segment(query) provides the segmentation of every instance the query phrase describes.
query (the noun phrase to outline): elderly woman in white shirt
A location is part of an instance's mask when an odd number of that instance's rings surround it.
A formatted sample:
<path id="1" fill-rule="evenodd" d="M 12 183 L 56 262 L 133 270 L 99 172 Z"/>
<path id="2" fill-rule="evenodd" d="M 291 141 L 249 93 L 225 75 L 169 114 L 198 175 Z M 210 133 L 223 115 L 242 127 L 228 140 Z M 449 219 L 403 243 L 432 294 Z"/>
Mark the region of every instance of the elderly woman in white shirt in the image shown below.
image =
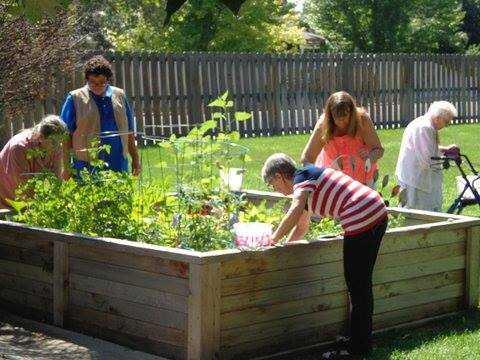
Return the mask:
<path id="1" fill-rule="evenodd" d="M 442 211 L 442 191 L 443 175 L 441 166 L 432 161 L 431 157 L 440 156 L 443 152 L 458 146 L 453 144 L 448 146 L 439 145 L 438 131 L 447 126 L 458 113 L 454 105 L 446 101 L 438 101 L 431 104 L 426 114 L 415 119 L 408 125 L 404 132 L 396 168 L 396 175 L 399 185 L 406 191 L 405 204 L 406 208 L 434 211 Z"/>

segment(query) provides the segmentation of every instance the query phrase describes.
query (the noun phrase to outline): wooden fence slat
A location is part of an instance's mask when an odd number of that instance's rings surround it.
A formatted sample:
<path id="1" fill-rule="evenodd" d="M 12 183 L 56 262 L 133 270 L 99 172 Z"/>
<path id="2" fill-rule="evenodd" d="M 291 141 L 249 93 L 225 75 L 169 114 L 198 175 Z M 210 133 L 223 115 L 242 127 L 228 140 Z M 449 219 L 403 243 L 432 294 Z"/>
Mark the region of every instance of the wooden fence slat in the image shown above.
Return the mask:
<path id="1" fill-rule="evenodd" d="M 176 126 L 178 123 L 178 116 L 177 93 L 176 70 L 176 66 L 174 58 L 172 54 L 166 54 L 166 60 L 167 70 L 168 96 L 169 101 L 168 103 L 168 107 L 170 114 L 169 118 L 170 132 L 172 133 L 179 134 L 179 130 Z"/>
<path id="2" fill-rule="evenodd" d="M 161 106 L 160 104 L 161 100 L 160 96 L 159 61 L 158 57 L 151 56 L 151 71 L 152 77 L 151 81 L 152 85 L 152 125 L 151 134 L 155 136 L 160 135 L 161 133 L 162 117 Z"/>
<path id="3" fill-rule="evenodd" d="M 142 63 L 142 81 L 143 89 L 142 87 L 143 95 L 143 103 L 144 123 L 144 133 L 147 135 L 153 135 L 153 130 L 152 105 L 152 98 L 153 98 L 151 89 L 152 71 L 151 66 L 152 68 L 151 61 L 152 57 L 148 54 L 144 54 L 141 59 Z"/>
<path id="4" fill-rule="evenodd" d="M 188 93 L 186 88 L 187 84 L 186 85 L 187 80 L 191 80 L 186 78 L 187 74 L 186 63 L 185 56 L 182 54 L 176 58 L 176 66 L 177 64 L 176 72 L 176 79 L 178 91 L 178 95 L 179 113 L 178 123 L 179 133 L 184 135 L 187 134 L 191 126 L 192 119 L 189 116 L 188 108 L 187 108 L 185 100 Z"/>
<path id="5" fill-rule="evenodd" d="M 133 73 L 133 87 L 134 93 L 133 110 L 135 115 L 136 121 L 137 131 L 144 134 L 144 114 L 142 90 L 142 76 L 143 68 L 145 64 L 140 54 L 134 54 L 133 59 L 132 67 Z"/>

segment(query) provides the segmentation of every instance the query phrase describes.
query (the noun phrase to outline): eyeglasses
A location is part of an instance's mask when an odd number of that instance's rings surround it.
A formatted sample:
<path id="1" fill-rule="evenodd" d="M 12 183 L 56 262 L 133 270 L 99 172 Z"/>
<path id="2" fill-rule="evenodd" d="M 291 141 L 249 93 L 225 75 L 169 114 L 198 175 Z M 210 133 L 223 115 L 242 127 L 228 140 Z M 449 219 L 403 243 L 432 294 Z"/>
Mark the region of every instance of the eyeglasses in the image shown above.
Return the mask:
<path id="1" fill-rule="evenodd" d="M 88 80 L 87 81 L 88 85 L 92 87 L 104 87 L 108 85 L 108 81 L 103 82 L 99 82 Z"/>

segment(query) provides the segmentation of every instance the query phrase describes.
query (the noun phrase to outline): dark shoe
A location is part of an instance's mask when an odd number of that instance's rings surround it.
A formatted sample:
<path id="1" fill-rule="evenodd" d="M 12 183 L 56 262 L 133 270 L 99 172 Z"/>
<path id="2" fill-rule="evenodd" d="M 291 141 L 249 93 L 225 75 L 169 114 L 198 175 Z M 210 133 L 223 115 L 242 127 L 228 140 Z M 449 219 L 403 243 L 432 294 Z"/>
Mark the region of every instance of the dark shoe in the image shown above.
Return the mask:
<path id="1" fill-rule="evenodd" d="M 321 360 L 329 360 L 352 359 L 356 359 L 346 350 L 331 350 L 333 351 L 328 351 L 322 354 Z"/>
<path id="2" fill-rule="evenodd" d="M 367 357 L 372 353 L 372 349 L 371 346 L 367 347 L 360 348 L 356 347 L 349 346 L 347 349 L 348 352 L 356 359 L 362 359 Z"/>
<path id="3" fill-rule="evenodd" d="M 350 340 L 348 337 L 342 336 L 337 336 L 336 338 L 335 345 L 335 349 L 340 351 L 341 350 L 346 350 L 349 348 Z"/>

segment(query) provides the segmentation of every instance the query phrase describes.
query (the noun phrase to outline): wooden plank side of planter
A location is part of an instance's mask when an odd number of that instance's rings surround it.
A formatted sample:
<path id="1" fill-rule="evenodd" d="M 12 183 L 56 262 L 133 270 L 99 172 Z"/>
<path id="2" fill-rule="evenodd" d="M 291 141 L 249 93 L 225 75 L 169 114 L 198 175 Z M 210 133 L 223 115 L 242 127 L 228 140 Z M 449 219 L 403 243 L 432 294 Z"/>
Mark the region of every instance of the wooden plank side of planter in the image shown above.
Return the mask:
<path id="1" fill-rule="evenodd" d="M 287 265 L 292 267 L 305 265 L 302 261 L 306 256 L 301 257 L 295 266 L 295 259 L 288 259 L 290 253 L 303 250 L 312 255 L 318 250 L 319 255 L 325 248 L 326 257 L 324 257 L 326 261 L 335 247 L 340 253 L 343 245 L 341 236 L 331 239 L 322 239 L 314 241 L 301 240 L 283 247 L 275 247 L 258 252 L 241 251 L 237 249 L 214 251 L 209 252 L 202 255 L 203 263 L 222 262 L 223 278 L 247 275 L 252 271 L 250 267 L 253 260 L 249 261 L 248 267 L 244 264 L 243 259 L 257 259 L 259 264 L 254 265 L 253 269 L 263 263 L 262 268 L 282 268 L 282 262 L 269 261 L 270 254 L 277 258 L 283 257 L 281 261 L 290 261 Z M 465 241 L 466 237 L 465 229 L 480 221 L 480 220 L 468 218 L 451 222 L 444 221 L 437 223 L 390 229 L 385 235 L 380 250 L 380 254 L 435 246 Z M 316 257 L 312 256 L 312 263 L 317 263 Z M 309 263 L 307 258 L 305 264 Z"/>
<path id="2" fill-rule="evenodd" d="M 272 354 L 304 346 L 312 345 L 328 341 L 332 341 L 340 334 L 344 334 L 347 326 L 346 322 L 338 322 L 340 323 L 329 324 L 298 331 L 279 334 L 274 337 L 268 338 L 257 339 L 253 341 L 237 344 L 230 346 L 226 345 L 222 347 L 221 351 L 222 355 L 222 359 L 234 359 L 236 360 L 257 358 L 262 355 Z"/>
<path id="3" fill-rule="evenodd" d="M 45 309 L 39 309 L 37 304 L 34 308 L 30 303 L 25 303 L 24 297 L 29 295 L 28 294 L 19 292 L 12 295 L 10 301 L 3 299 L 5 298 L 0 297 L 0 308 L 5 311 L 18 315 L 24 318 L 36 320 L 40 322 L 53 323 L 53 314 L 51 310 L 51 306 L 46 306 Z M 38 304 L 38 300 L 38 299 L 34 302 Z"/>
<path id="4" fill-rule="evenodd" d="M 24 309 L 34 309 L 40 312 L 41 316 L 46 316 L 50 317 L 52 313 L 53 306 L 52 305 L 52 299 L 30 294 L 26 292 L 4 288 L 0 288 L 0 300 L 12 304 L 16 304 L 18 312 L 14 311 L 21 314 Z"/>
<path id="5" fill-rule="evenodd" d="M 193 263 L 202 263 L 202 253 L 190 250 L 186 250 L 177 248 L 171 248 L 150 244 L 110 238 L 97 238 L 85 236 L 80 234 L 64 233 L 58 230 L 37 228 L 19 223 L 0 221 L 0 234 L 8 233 L 6 237 L 11 238 L 20 239 L 27 238 L 32 239 L 40 238 L 44 241 L 51 242 L 64 242 L 70 245 L 75 245 L 88 246 L 143 256 L 148 256 Z"/>
<path id="6" fill-rule="evenodd" d="M 179 261 L 166 259 L 155 257 L 151 257 L 105 249 L 100 249 L 95 247 L 78 245 L 75 244 L 70 246 L 69 251 L 70 256 L 80 259 L 88 260 L 115 265 L 155 273 L 163 274 L 183 278 L 188 278 L 189 268 L 188 263 Z"/>
<path id="7" fill-rule="evenodd" d="M 309 252 L 303 247 L 296 247 L 296 246 L 281 248 L 274 248 L 265 252 L 252 251 L 227 261 L 222 262 L 221 271 L 222 279 L 234 278 L 283 269 L 293 268 L 330 262 L 341 260 L 343 241 L 336 241 L 327 243 L 320 247 L 312 247 Z"/>
<path id="8" fill-rule="evenodd" d="M 329 279 L 322 279 L 304 283 L 287 285 L 270 289 L 259 290 L 257 291 L 230 295 L 222 297 L 222 313 L 232 312 L 254 307 L 266 307 L 281 303 L 300 300 L 306 298 L 319 296 L 342 291 L 346 291 L 346 286 L 343 275 Z"/>
<path id="9" fill-rule="evenodd" d="M 244 256 L 240 256 L 231 260 L 222 262 L 222 279 L 239 277 L 283 269 L 293 268 L 342 260 L 342 252 L 343 240 L 326 242 L 319 247 L 315 246 L 308 248 L 295 246 L 271 249 L 266 252 L 250 252 Z M 394 236 L 386 235 L 380 249 L 380 254 L 387 254 L 402 251 L 402 255 L 409 256 L 415 263 L 415 257 L 419 257 L 421 261 L 425 260 L 424 256 L 432 256 L 431 251 L 442 252 L 442 248 L 436 247 L 446 245 L 446 254 L 451 249 L 458 249 L 463 246 L 464 250 L 465 230 L 453 230 L 448 232 L 435 232 L 427 234 L 416 234 L 411 236 L 399 235 Z M 397 260 L 397 255 L 392 255 L 387 258 L 389 262 Z M 417 251 L 420 247 L 423 251 Z"/>
<path id="10" fill-rule="evenodd" d="M 32 295 L 37 296 L 48 299 L 53 299 L 53 288 L 52 284 L 47 283 L 14 275 L 10 275 L 2 273 L 0 273 L 0 289 L 8 289 L 12 290 L 19 291 Z"/>
<path id="11" fill-rule="evenodd" d="M 186 343 L 185 331 L 177 329 L 159 326 L 155 324 L 144 322 L 114 314 L 100 311 L 80 306 L 72 305 L 69 319 L 81 321 L 94 327 L 101 327 L 116 331 L 121 333 L 134 335 L 147 338 L 153 341 L 163 343 L 180 346 L 184 346 Z"/>
<path id="12" fill-rule="evenodd" d="M 210 360 L 218 357 L 220 348 L 220 304 L 221 300 L 220 293 L 220 264 L 210 264 L 202 265 L 192 264 L 190 276 L 190 295 L 188 301 L 188 360 Z"/>
<path id="13" fill-rule="evenodd" d="M 39 247 L 30 247 L 30 248 L 7 245 L 0 243 L 0 259 L 10 261 L 31 265 L 40 267 L 44 269 L 50 269 L 50 272 L 53 267 L 53 253 L 48 253 Z"/>
<path id="14" fill-rule="evenodd" d="M 416 231 L 411 233 L 410 231 L 398 232 L 392 232 L 385 235 L 380 248 L 379 253 L 380 254 L 399 252 L 420 248 L 428 248 L 436 246 L 457 243 L 464 243 L 466 238 L 465 229 L 464 227 L 459 229 L 444 229 L 440 228 L 429 231 Z"/>
<path id="15" fill-rule="evenodd" d="M 288 268 L 283 270 L 265 271 L 260 272 L 250 275 L 240 277 L 224 279 L 222 283 L 222 296 L 244 293 L 285 286 L 293 284 L 304 283 L 322 279 L 328 279 L 343 275 L 343 264 L 341 260 L 331 262 L 300 267 Z M 398 280 L 390 269 L 404 271 L 397 276 L 407 276 L 404 274 L 412 274 L 405 278 L 411 277 L 422 276 L 422 274 L 416 275 L 410 271 L 422 271 L 425 263 L 427 273 L 425 275 L 429 274 L 428 265 L 433 264 L 442 259 L 450 264 L 452 259 L 464 257 L 465 251 L 465 244 L 460 242 L 455 242 L 451 244 L 384 254 L 379 255 L 376 266 L 376 272 L 380 278 L 387 276 L 381 281 L 386 282 Z M 451 237 L 446 237 L 446 239 L 456 239 Z M 274 264 L 274 270 L 278 266 Z M 455 264 L 458 266 L 458 260 Z M 443 271 L 439 269 L 437 272 Z"/>
<path id="16" fill-rule="evenodd" d="M 453 298 L 461 297 L 464 293 L 463 291 L 464 287 L 463 283 L 457 283 L 455 284 L 449 285 L 432 289 L 420 290 L 413 294 L 411 293 L 403 294 L 388 298 L 378 299 L 375 303 L 374 314 L 379 314 L 385 312 L 393 311 L 414 306 L 425 304 L 432 302 Z"/>
<path id="17" fill-rule="evenodd" d="M 72 273 L 70 276 L 71 289 L 83 291 L 112 297 L 132 302 L 184 313 L 187 313 L 187 297 L 168 293 L 157 290 L 143 288 L 139 286 L 130 285 L 117 282 L 100 279 Z"/>
<path id="18" fill-rule="evenodd" d="M 54 245 L 54 256 L 53 279 L 53 308 L 54 324 L 57 326 L 63 327 L 65 314 L 67 310 L 69 294 L 69 267 L 68 244 L 60 242 L 56 242 Z"/>
<path id="19" fill-rule="evenodd" d="M 53 280 L 52 277 L 52 273 L 46 271 L 40 267 L 17 262 L 4 260 L 0 260 L 0 273 L 12 275 L 30 279 L 47 283 L 51 284 Z"/>
<path id="20" fill-rule="evenodd" d="M 373 291 L 375 299 L 389 299 L 408 294 L 415 294 L 422 291 L 430 290 L 453 285 L 462 284 L 464 280 L 465 272 L 461 269 L 459 270 L 447 271 L 419 277 L 415 277 L 388 283 L 378 284 L 373 286 Z"/>
<path id="21" fill-rule="evenodd" d="M 373 285 L 380 284 L 407 279 L 419 277 L 442 272 L 458 270 L 465 268 L 465 256 L 456 256 L 454 257 L 448 257 L 423 263 L 414 264 L 412 265 L 392 267 L 381 269 L 374 271 L 373 278 Z"/>
<path id="22" fill-rule="evenodd" d="M 148 272 L 101 262 L 92 261 L 71 257 L 70 262 L 71 272 L 77 274 L 104 280 L 137 286 L 142 288 L 153 289 L 168 293 L 184 296 L 188 296 L 188 280 L 183 278 L 174 277 L 161 274 Z"/>
<path id="23" fill-rule="evenodd" d="M 373 330 L 383 329 L 400 324 L 406 323 L 418 320 L 430 318 L 438 315 L 451 313 L 453 312 L 460 311 L 463 307 L 464 300 L 463 296 L 453 298 L 448 298 L 444 300 L 434 301 L 419 305 L 388 312 L 373 315 Z"/>
<path id="24" fill-rule="evenodd" d="M 1 228 L 0 233 L 0 244 L 4 245 L 13 246 L 24 249 L 29 249 L 34 250 L 53 256 L 53 242 L 46 240 L 41 237 L 39 237 L 37 233 L 20 233 L 13 228 L 6 226 Z"/>
<path id="25" fill-rule="evenodd" d="M 314 313 L 333 309 L 346 307 L 348 300 L 346 291 L 305 298 L 294 301 L 289 301 L 272 305 L 252 307 L 242 310 L 223 313 L 221 317 L 221 331 L 235 328 L 247 326 L 258 323 L 268 322 L 276 319 L 285 318 L 301 315 L 308 313 Z"/>
<path id="26" fill-rule="evenodd" d="M 377 270 L 390 267 L 403 266 L 413 264 L 422 263 L 434 260 L 456 256 L 465 255 L 465 242 L 454 242 L 454 243 L 443 245 L 429 247 L 409 250 L 404 250 L 400 252 L 382 253 L 378 256 L 375 266 Z"/>
<path id="27" fill-rule="evenodd" d="M 477 309 L 479 305 L 480 267 L 480 227 L 472 227 L 467 230 L 467 236 L 466 245 L 467 249 L 466 264 L 466 286 L 465 291 L 466 293 L 465 300 L 467 308 Z"/>
<path id="28" fill-rule="evenodd" d="M 279 287 L 302 282 L 307 282 L 320 279 L 326 279 L 336 277 L 343 274 L 343 263 L 339 261 L 327 263 L 275 271 L 259 273 L 258 274 L 223 280 L 221 292 L 223 296 L 241 293 L 258 291 L 264 289 Z"/>
<path id="29" fill-rule="evenodd" d="M 92 326 L 91 322 L 84 322 L 85 318 L 80 318 L 68 319 L 67 326 L 70 329 L 99 338 L 129 347 L 140 351 L 152 353 L 172 359 L 186 359 L 186 348 L 183 346 L 179 346 L 151 339 L 152 335 L 148 337 L 140 335 L 143 333 L 141 324 L 130 324 L 129 329 L 137 330 L 140 326 L 140 332 L 129 331 L 133 333 L 126 333 L 123 329 L 115 329 L 115 326 L 104 326 L 105 317 L 101 316 L 94 319 L 98 325 Z"/>
<path id="30" fill-rule="evenodd" d="M 340 301 L 346 293 L 346 287 L 343 277 L 338 277 L 326 281 L 320 281 L 272 289 L 259 292 L 231 296 L 222 298 L 221 329 L 238 326 L 248 322 L 253 323 L 265 321 L 277 318 L 324 310 L 342 305 Z M 456 284 L 462 284 L 465 274 L 463 270 L 457 270 L 446 272 L 383 284 L 375 285 L 373 289 L 375 299 L 390 299 L 399 296 Z"/>
<path id="31" fill-rule="evenodd" d="M 283 318 L 272 321 L 255 324 L 243 327 L 229 329 L 221 332 L 221 343 L 222 347 L 229 346 L 262 339 L 272 338 L 284 334 L 286 332 L 295 333 L 295 332 L 345 321 L 347 314 L 347 307 L 343 307 L 334 309 L 305 314 L 288 318 Z"/>
<path id="32" fill-rule="evenodd" d="M 334 336 L 342 333 L 343 328 L 338 324 L 344 324 L 347 316 L 347 306 L 299 315 L 293 315 L 288 309 L 279 313 L 282 318 L 268 321 L 266 315 L 259 312 L 255 314 L 260 317 L 252 325 L 230 328 L 222 323 L 222 349 L 222 355 L 226 358 L 242 359 L 252 355 L 267 354 L 296 347 L 308 345 L 305 333 L 316 334 L 310 344 L 333 340 Z M 375 313 L 374 320 L 377 328 L 382 328 L 460 310 L 463 304 L 462 300 L 464 271 L 459 270 L 413 279 L 409 279 L 374 287 L 375 301 Z M 343 314 L 344 318 L 338 323 L 328 324 L 335 312 L 337 316 Z M 336 330 L 330 334 L 325 330 L 330 326 L 337 324 Z M 276 307 L 266 306 L 262 308 L 266 314 Z M 247 314 L 243 313 L 243 318 L 239 316 L 237 320 L 244 322 Z M 222 320 L 228 319 L 222 316 Z"/>
<path id="33" fill-rule="evenodd" d="M 123 317 L 153 324 L 163 327 L 186 331 L 186 321 L 187 315 L 184 313 L 132 302 L 96 293 L 76 290 L 72 290 L 70 296 L 70 303 L 75 306 L 93 309 L 99 311 Z"/>

